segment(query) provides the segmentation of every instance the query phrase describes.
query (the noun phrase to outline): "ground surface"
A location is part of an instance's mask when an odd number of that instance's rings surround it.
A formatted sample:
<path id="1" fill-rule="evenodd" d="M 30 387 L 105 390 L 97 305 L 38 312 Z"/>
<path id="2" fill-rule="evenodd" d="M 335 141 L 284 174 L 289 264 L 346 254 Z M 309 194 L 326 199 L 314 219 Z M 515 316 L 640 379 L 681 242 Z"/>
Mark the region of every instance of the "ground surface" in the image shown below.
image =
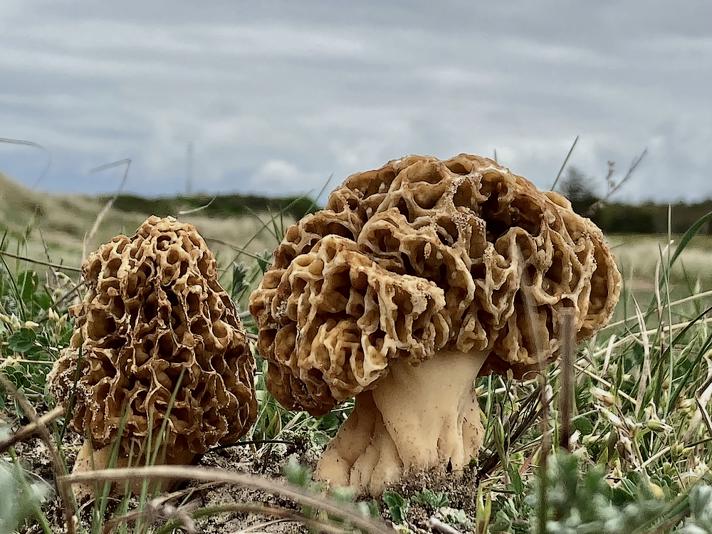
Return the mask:
<path id="1" fill-rule="evenodd" d="M 232 447 L 208 453 L 200 460 L 200 466 L 262 475 L 277 480 L 283 480 L 284 467 L 292 461 L 309 468 L 314 468 L 322 449 L 296 437 L 292 444 L 276 444 L 258 449 L 254 446 Z M 234 504 L 255 503 L 261 506 L 276 507 L 299 512 L 299 506 L 270 492 L 225 484 L 182 483 L 169 489 L 175 497 L 168 502 L 187 510 L 192 510 Z M 462 510 L 468 517 L 474 517 L 476 508 L 474 470 L 469 468 L 463 477 L 430 473 L 418 473 L 399 484 L 393 486 L 388 490 L 410 499 L 426 491 L 447 497 L 447 508 Z M 228 512 L 196 521 L 197 526 L 202 534 L 219 534 L 231 532 L 261 532 L 280 533 L 309 532 L 308 528 L 296 520 L 272 518 L 264 514 Z M 53 473 L 47 449 L 41 439 L 32 439 L 17 446 L 16 451 L 26 471 L 44 480 L 52 480 Z M 408 508 L 409 521 L 412 532 L 429 532 L 428 522 L 439 510 L 436 502 L 421 502 L 416 498 Z M 54 497 L 44 507 L 53 532 L 65 532 L 60 498 Z M 64 451 L 68 465 L 71 465 L 81 444 L 80 436 L 69 434 L 64 441 Z M 82 505 L 84 520 L 90 523 L 93 502 L 87 501 Z M 118 516 L 119 498 L 109 500 L 108 513 Z M 18 532 L 25 534 L 40 532 L 38 524 L 30 523 Z M 388 507 L 380 505 L 382 518 L 386 524 L 393 524 Z M 130 499 L 130 507 L 138 507 L 138 498 Z M 157 520 L 152 525 L 161 525 L 160 514 L 156 513 Z M 159 492 L 158 497 L 166 495 Z M 362 499 L 365 503 L 371 499 Z"/>

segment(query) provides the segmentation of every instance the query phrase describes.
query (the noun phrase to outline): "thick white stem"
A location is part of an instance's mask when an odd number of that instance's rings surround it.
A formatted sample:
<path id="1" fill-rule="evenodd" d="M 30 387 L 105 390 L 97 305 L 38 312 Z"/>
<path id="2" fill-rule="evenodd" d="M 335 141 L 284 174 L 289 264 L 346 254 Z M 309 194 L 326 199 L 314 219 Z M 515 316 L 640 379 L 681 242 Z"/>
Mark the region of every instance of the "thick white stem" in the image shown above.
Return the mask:
<path id="1" fill-rule="evenodd" d="M 478 353 L 442 352 L 416 367 L 404 362 L 391 363 L 389 374 L 380 381 L 376 389 L 357 396 L 355 408 L 325 452 L 317 467 L 317 477 L 336 486 L 352 486 L 360 492 L 378 496 L 387 484 L 396 482 L 410 471 L 432 470 L 460 472 L 476 454 L 482 443 L 483 433 L 477 400 L 474 394 L 474 381 L 487 355 Z"/>

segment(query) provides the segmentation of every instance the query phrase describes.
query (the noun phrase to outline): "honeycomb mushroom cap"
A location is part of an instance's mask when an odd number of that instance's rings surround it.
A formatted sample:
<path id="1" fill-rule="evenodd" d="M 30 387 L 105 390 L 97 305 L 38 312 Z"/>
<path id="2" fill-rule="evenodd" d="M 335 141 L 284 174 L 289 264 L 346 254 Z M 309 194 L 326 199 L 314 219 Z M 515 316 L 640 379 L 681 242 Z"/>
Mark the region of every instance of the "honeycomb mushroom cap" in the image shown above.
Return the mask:
<path id="1" fill-rule="evenodd" d="M 274 254 L 274 262 L 250 300 L 250 310 L 259 324 L 259 349 L 268 364 L 268 387 L 282 404 L 321 415 L 341 401 L 375 387 L 393 360 L 424 361 L 442 350 L 466 353 L 489 352 L 484 372 L 513 372 L 518 377 L 557 357 L 560 345 L 561 309 L 573 310 L 578 341 L 590 336 L 610 319 L 620 291 L 620 275 L 600 230 L 591 221 L 574 213 L 569 202 L 559 194 L 540 192 L 533 184 L 487 158 L 463 154 L 443 162 L 433 157 L 411 156 L 389 162 L 379 169 L 352 175 L 330 195 L 326 208 L 291 225 Z"/>
<path id="2" fill-rule="evenodd" d="M 241 324 L 229 296 L 218 283 L 216 260 L 194 227 L 169 218 L 149 217 L 132 237 L 118 236 L 89 256 L 82 268 L 87 290 L 85 297 L 72 311 L 76 321 L 70 345 L 55 364 L 50 376 L 50 390 L 57 400 L 67 405 L 75 397 L 71 425 L 74 430 L 90 438 L 95 448 L 103 447 L 115 441 L 122 423 L 128 438 L 121 441 L 124 454 L 133 445 L 134 454 L 141 451 L 146 437 L 160 428 L 168 415 L 165 446 L 202 454 L 214 445 L 234 443 L 249 429 L 256 417 L 256 402 L 253 382 L 254 362 Z M 175 400 L 168 414 L 170 400 L 175 391 Z"/>

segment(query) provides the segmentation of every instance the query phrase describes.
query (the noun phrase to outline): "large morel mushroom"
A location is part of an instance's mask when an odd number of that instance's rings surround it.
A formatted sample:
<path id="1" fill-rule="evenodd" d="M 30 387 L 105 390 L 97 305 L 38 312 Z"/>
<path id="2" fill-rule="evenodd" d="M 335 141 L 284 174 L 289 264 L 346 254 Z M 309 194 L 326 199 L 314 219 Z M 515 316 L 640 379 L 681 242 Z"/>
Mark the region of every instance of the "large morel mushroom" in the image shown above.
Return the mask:
<path id="1" fill-rule="evenodd" d="M 316 475 L 334 485 L 347 486 L 375 495 L 410 471 L 437 469 L 459 472 L 475 457 L 484 436 L 473 384 L 478 374 L 511 370 L 517 378 L 556 358 L 561 344 L 563 310 L 573 311 L 577 341 L 589 337 L 609 320 L 619 295 L 620 275 L 600 230 L 589 220 L 574 214 L 568 201 L 556 193 L 541 193 L 533 184 L 487 158 L 463 154 L 443 162 L 433 157 L 412 156 L 390 162 L 379 169 L 353 175 L 331 194 L 325 209 L 307 216 L 288 229 L 259 288 L 251 295 L 250 310 L 259 324 L 259 352 L 268 362 L 267 387 L 284 406 L 320 415 L 355 395 L 355 408 L 321 458 Z"/>
<path id="2" fill-rule="evenodd" d="M 70 345 L 56 363 L 49 377 L 50 391 L 70 411 L 70 427 L 87 438 L 75 465 L 76 470 L 107 467 L 113 444 L 118 441 L 118 465 L 126 465 L 131 457 L 134 463 L 143 465 L 155 455 L 157 463 L 188 464 L 215 445 L 235 443 L 252 425 L 256 416 L 256 400 L 253 382 L 254 362 L 241 324 L 229 296 L 218 283 L 215 258 L 193 226 L 168 218 L 149 217 L 132 237 L 120 235 L 91 254 L 81 269 L 88 290 L 82 302 L 71 310 L 77 321 Z M 146 450 L 147 443 L 157 448 L 161 426 L 166 429 L 159 452 Z"/>

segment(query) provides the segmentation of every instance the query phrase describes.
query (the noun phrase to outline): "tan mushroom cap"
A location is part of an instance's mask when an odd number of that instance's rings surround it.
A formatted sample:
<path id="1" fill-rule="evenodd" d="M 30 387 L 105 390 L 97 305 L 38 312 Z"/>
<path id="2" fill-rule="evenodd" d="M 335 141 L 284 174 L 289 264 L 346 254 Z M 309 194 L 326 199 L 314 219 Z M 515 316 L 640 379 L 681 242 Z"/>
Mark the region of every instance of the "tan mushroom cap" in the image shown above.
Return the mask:
<path id="1" fill-rule="evenodd" d="M 256 418 L 256 401 L 253 383 L 254 363 L 243 328 L 228 295 L 218 283 L 216 260 L 195 228 L 171 218 L 149 217 L 132 237 L 120 235 L 90 255 L 81 268 L 88 290 L 82 302 L 72 310 L 77 322 L 70 346 L 56 363 L 50 375 L 50 390 L 58 401 L 68 405 L 76 386 L 71 428 L 90 438 L 95 450 L 116 440 L 125 411 L 125 439 L 121 444 L 124 455 L 132 445 L 134 455 L 139 454 L 148 435 L 160 429 L 166 417 L 171 396 L 176 391 L 175 401 L 170 412 L 164 442 L 169 450 L 202 454 L 214 445 L 235 443 L 249 428 Z"/>
<path id="2" fill-rule="evenodd" d="M 488 352 L 484 372 L 513 372 L 517 377 L 558 356 L 561 309 L 573 309 L 578 341 L 590 336 L 610 319 L 620 291 L 620 275 L 601 231 L 589 220 L 574 213 L 568 201 L 558 194 L 541 192 L 530 182 L 487 158 L 463 154 L 442 162 L 434 157 L 412 156 L 389 162 L 380 169 L 352 175 L 330 195 L 326 208 L 291 225 L 274 255 L 274 263 L 251 298 L 250 310 L 259 323 L 259 351 L 268 362 L 268 387 L 283 405 L 321 415 L 341 401 L 375 387 L 393 360 L 423 361 L 444 350 L 466 353 Z"/>

